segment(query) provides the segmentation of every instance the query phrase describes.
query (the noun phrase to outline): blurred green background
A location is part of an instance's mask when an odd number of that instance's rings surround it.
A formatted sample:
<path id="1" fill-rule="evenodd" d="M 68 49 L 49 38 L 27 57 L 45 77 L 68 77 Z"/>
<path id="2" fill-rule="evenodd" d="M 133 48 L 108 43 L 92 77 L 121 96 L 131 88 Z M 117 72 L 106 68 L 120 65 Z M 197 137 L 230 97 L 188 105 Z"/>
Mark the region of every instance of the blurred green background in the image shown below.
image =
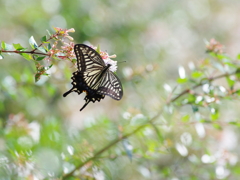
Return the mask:
<path id="1" fill-rule="evenodd" d="M 28 172 L 19 173 L 19 169 L 11 165 L 12 169 L 16 169 L 15 175 L 6 169 L 5 164 L 20 164 L 19 154 L 23 153 L 24 161 L 22 166 L 26 169 L 26 161 L 32 161 L 31 157 L 32 153 L 39 165 L 33 168 L 46 167 L 48 163 L 53 177 L 61 175 L 67 169 L 71 169 L 72 164 L 77 164 L 81 159 L 83 152 L 102 148 L 112 140 L 118 137 L 120 129 L 123 128 L 123 132 L 130 132 L 144 120 L 154 115 L 161 109 L 169 93 L 164 90 L 164 84 L 174 85 L 178 75 L 178 66 L 184 66 L 187 70 L 190 62 L 197 65 L 200 60 L 206 57 L 205 50 L 205 42 L 211 38 L 215 38 L 225 45 L 225 50 L 234 58 L 240 51 L 240 23 L 239 16 L 240 2 L 236 0 L 184 0 L 180 1 L 174 0 L 165 1 L 161 0 L 151 0 L 147 1 L 139 0 L 123 1 L 105 0 L 101 1 L 93 0 L 78 0 L 74 1 L 60 0 L 44 0 L 40 1 L 22 0 L 0 0 L 0 41 L 4 41 L 9 44 L 19 43 L 24 47 L 29 47 L 28 40 L 32 35 L 39 44 L 41 37 L 47 34 L 46 30 L 53 32 L 53 27 L 74 28 L 76 32 L 72 34 L 75 43 L 84 43 L 89 42 L 95 46 L 100 45 L 101 49 L 118 56 L 115 60 L 124 63 L 118 63 L 117 75 L 121 79 L 124 90 L 123 99 L 119 102 L 107 97 L 100 102 L 91 103 L 82 112 L 78 111 L 84 103 L 84 95 L 71 94 L 64 99 L 61 95 L 71 87 L 71 75 L 75 70 L 70 62 L 62 61 L 55 61 L 49 77 L 43 77 L 38 83 L 34 82 L 35 67 L 33 63 L 24 59 L 18 55 L 11 56 L 4 54 L 4 59 L 0 61 L 0 109 L 1 129 L 0 149 L 1 153 L 0 162 L 4 168 L 1 173 L 24 178 L 29 176 Z M 130 162 L 121 143 L 109 151 L 104 159 L 96 165 L 98 174 L 93 178 L 100 179 L 149 179 L 235 179 L 240 172 L 239 165 L 238 139 L 239 134 L 235 128 L 228 127 L 220 132 L 210 126 L 199 124 L 182 124 L 178 121 L 184 113 L 192 115 L 191 110 L 186 108 L 164 117 L 159 118 L 159 124 L 164 123 L 169 125 L 161 126 L 159 135 L 150 127 L 128 139 L 133 149 L 133 158 Z M 38 140 L 30 145 L 21 145 L 21 142 L 29 142 L 21 138 L 26 136 L 22 130 L 30 125 L 35 133 L 39 135 Z M 224 114 L 238 115 L 238 107 L 233 104 L 225 104 Z M 68 152 L 69 160 L 63 160 L 64 151 Z M 78 156 L 71 156 L 72 148 Z M 11 123 L 17 124 L 15 130 Z M 113 153 L 116 157 L 112 158 Z"/>

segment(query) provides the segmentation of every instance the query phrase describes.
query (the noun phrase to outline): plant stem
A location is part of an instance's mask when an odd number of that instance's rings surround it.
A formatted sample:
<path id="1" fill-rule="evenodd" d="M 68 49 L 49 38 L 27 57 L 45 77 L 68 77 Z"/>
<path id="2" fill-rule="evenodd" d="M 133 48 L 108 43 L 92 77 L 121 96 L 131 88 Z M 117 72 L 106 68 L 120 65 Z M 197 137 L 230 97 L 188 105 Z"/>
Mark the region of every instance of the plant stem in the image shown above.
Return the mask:
<path id="1" fill-rule="evenodd" d="M 10 53 L 23 54 L 23 53 L 30 54 L 36 54 L 41 55 L 48 56 L 48 54 L 39 52 L 31 51 L 19 51 L 15 50 L 11 51 L 5 50 L 1 50 L 2 53 Z"/>
<path id="2" fill-rule="evenodd" d="M 169 104 L 175 101 L 182 96 L 188 93 L 191 89 L 195 89 L 203 85 L 213 81 L 217 79 L 218 79 L 229 76 L 233 75 L 238 73 L 239 72 L 234 72 L 232 73 L 227 73 L 223 74 L 210 78 L 206 80 L 206 79 L 201 81 L 200 83 L 194 86 L 190 89 L 187 89 L 183 91 L 178 95 L 174 98 L 173 98 L 168 102 L 166 103 Z"/>
<path id="3" fill-rule="evenodd" d="M 68 173 L 63 176 L 63 180 L 68 178 L 68 177 L 72 176 L 75 171 L 82 167 L 86 164 L 92 160 L 97 159 L 98 156 L 110 148 L 115 145 L 122 140 L 127 138 L 134 134 L 145 127 L 146 126 L 151 122 L 152 122 L 158 118 L 162 113 L 162 110 L 160 111 L 150 120 L 140 126 L 133 131 L 124 135 L 117 139 L 116 139 L 108 144 L 108 145 L 104 147 L 95 153 L 96 154 L 92 157 L 83 162 L 76 167 L 72 171 Z"/>

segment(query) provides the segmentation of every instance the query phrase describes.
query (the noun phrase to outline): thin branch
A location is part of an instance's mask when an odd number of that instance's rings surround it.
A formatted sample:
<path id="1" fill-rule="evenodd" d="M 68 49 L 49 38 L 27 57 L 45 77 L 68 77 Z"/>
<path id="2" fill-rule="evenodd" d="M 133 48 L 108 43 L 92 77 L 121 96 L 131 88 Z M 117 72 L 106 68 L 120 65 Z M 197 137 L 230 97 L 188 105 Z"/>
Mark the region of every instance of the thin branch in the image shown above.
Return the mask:
<path id="1" fill-rule="evenodd" d="M 210 78 L 206 80 L 206 79 L 203 80 L 198 84 L 189 89 L 187 89 L 183 91 L 178 95 L 174 98 L 169 101 L 169 102 L 166 103 L 169 104 L 175 101 L 182 96 L 188 93 L 190 90 L 195 89 L 203 85 L 213 81 L 217 79 L 218 79 L 229 76 L 237 74 L 239 72 L 234 72 L 232 73 L 227 73 L 219 75 L 215 77 Z"/>
<path id="2" fill-rule="evenodd" d="M 36 54 L 40 55 L 49 56 L 48 54 L 39 52 L 31 51 L 16 51 L 18 50 L 11 51 L 5 50 L 1 50 L 1 52 L 6 53 L 11 53 L 24 54 L 22 53 L 31 54 Z"/>
<path id="3" fill-rule="evenodd" d="M 34 49 L 30 51 L 20 51 L 14 50 L 16 51 L 11 51 L 1 50 L 1 52 L 12 53 L 16 53 L 20 54 L 21 53 L 36 54 L 42 55 L 49 56 L 49 55 L 45 53 L 35 52 L 38 48 L 42 46 L 44 44 L 42 41 L 42 43 L 38 45 L 39 46 Z M 56 34 L 54 34 L 49 37 L 45 42 L 47 42 L 55 38 L 60 34 L 58 33 Z"/>
<path id="4" fill-rule="evenodd" d="M 98 156 L 105 152 L 107 150 L 115 145 L 122 140 L 129 137 L 134 134 L 136 133 L 148 125 L 151 124 L 162 114 L 163 110 L 162 108 L 157 114 L 148 121 L 143 124 L 137 128 L 133 131 L 124 135 L 117 139 L 116 139 L 95 153 L 94 156 L 93 156 L 80 164 L 74 168 L 71 172 L 68 173 L 63 176 L 63 180 L 68 178 L 73 175 L 74 172 L 82 167 L 89 162 L 98 158 Z M 180 94 L 168 101 L 167 101 L 165 105 L 168 105 L 174 102 L 181 97 L 186 94 L 192 89 L 195 89 L 207 83 L 214 81 L 214 80 L 229 76 L 237 74 L 239 72 L 235 71 L 237 72 L 230 73 L 226 73 L 219 75 L 218 76 L 202 80 L 200 83 L 194 86 L 190 89 L 187 89 L 181 92 Z"/>

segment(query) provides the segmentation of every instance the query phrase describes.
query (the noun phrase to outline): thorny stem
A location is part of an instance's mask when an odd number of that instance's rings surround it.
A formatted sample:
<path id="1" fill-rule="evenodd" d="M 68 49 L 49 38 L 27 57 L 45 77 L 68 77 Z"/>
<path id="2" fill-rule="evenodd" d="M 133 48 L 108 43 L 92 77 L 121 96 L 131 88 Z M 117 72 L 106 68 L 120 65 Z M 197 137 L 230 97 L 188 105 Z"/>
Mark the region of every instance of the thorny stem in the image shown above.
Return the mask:
<path id="1" fill-rule="evenodd" d="M 89 162 L 98 158 L 98 156 L 105 152 L 107 150 L 115 145 L 122 140 L 127 138 L 136 133 L 148 125 L 153 123 L 162 113 L 163 111 L 163 107 L 157 114 L 148 121 L 141 125 L 131 132 L 124 135 L 123 135 L 117 139 L 116 139 L 95 153 L 92 157 L 81 163 L 77 166 L 70 172 L 64 175 L 62 179 L 66 179 L 73 175 L 73 173 L 85 165 Z M 190 90 L 195 89 L 203 85 L 218 79 L 225 77 L 234 75 L 238 73 L 237 70 L 236 72 L 230 73 L 226 73 L 213 77 L 207 79 L 203 79 L 199 84 L 197 84 L 190 89 L 187 89 L 181 92 L 180 94 L 173 98 L 169 100 L 164 104 L 167 105 L 168 105 L 174 102 L 181 97 L 186 94 L 189 93 Z"/>

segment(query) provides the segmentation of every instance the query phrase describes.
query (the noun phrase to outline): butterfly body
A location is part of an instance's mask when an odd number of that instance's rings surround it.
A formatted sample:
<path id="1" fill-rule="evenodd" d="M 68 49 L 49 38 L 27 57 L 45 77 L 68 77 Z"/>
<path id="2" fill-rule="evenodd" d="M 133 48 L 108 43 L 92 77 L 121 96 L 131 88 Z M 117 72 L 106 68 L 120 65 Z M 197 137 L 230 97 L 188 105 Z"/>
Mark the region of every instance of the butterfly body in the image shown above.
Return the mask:
<path id="1" fill-rule="evenodd" d="M 109 70 L 111 66 L 109 63 L 107 66 L 99 54 L 99 53 L 90 47 L 86 45 L 82 44 L 76 44 L 74 47 L 74 51 L 76 55 L 77 60 L 77 64 L 78 70 L 74 72 L 72 78 L 71 76 L 73 86 L 70 90 L 63 94 L 64 98 L 70 93 L 74 91 L 81 95 L 82 92 L 86 92 L 86 95 L 84 99 L 86 102 L 80 110 L 84 109 L 89 102 L 95 103 L 95 101 L 99 101 L 107 95 L 111 97 L 116 100 L 120 100 L 123 96 L 123 92 L 121 82 L 115 74 Z"/>

